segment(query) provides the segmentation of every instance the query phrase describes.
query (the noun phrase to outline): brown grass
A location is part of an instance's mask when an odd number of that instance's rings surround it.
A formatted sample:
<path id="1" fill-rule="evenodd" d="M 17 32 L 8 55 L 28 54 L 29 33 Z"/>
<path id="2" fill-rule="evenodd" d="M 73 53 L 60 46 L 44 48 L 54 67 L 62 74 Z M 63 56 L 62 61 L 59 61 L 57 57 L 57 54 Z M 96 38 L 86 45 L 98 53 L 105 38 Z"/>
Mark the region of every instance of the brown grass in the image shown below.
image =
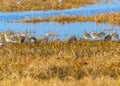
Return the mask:
<path id="1" fill-rule="evenodd" d="M 19 86 L 17 85 L 26 86 L 37 86 L 41 85 L 48 86 L 53 86 L 53 84 L 57 85 L 70 86 L 82 85 L 83 86 L 101 86 L 101 85 L 105 86 L 112 85 L 110 86 L 115 86 L 119 85 L 120 81 L 119 79 L 120 73 L 120 42 L 113 42 L 107 41 L 109 42 L 101 41 L 79 41 L 75 43 L 70 43 L 70 44 L 66 41 L 62 42 L 58 41 L 53 41 L 55 42 L 50 42 L 42 44 L 40 42 L 36 43 L 27 44 L 15 43 L 6 43 L 4 47 L 0 47 L 0 84 L 3 86 L 10 86 L 14 84 L 14 86 Z"/>
<path id="2" fill-rule="evenodd" d="M 94 0 L 69 0 L 71 1 L 67 0 L 63 0 L 63 1 L 64 2 L 60 3 L 56 0 L 22 0 L 22 3 L 20 4 L 16 4 L 18 0 L 1 0 L 0 3 L 0 11 L 4 12 L 8 12 L 9 10 L 9 12 L 18 11 L 23 11 L 38 10 L 53 10 L 64 9 L 77 8 L 87 4 L 93 4 L 95 3 Z"/>
<path id="3" fill-rule="evenodd" d="M 30 23 L 43 22 L 43 21 L 48 22 L 58 22 L 63 23 L 68 22 L 66 23 L 75 22 L 84 22 L 88 21 L 91 22 L 104 23 L 109 22 L 111 24 L 116 25 L 120 25 L 120 13 L 112 13 L 108 14 L 101 14 L 94 16 L 85 17 L 81 16 L 71 16 L 69 17 L 65 16 L 61 16 L 48 18 L 40 19 L 41 18 L 31 19 L 24 19 L 23 22 L 26 23 Z"/>
<path id="4" fill-rule="evenodd" d="M 72 77 L 69 77 L 64 80 L 62 80 L 56 77 L 57 78 L 54 78 L 46 80 L 37 80 L 30 77 L 19 79 L 15 79 L 11 80 L 7 79 L 0 82 L 1 86 L 14 86 L 12 85 L 17 86 L 119 86 L 120 84 L 120 79 L 115 79 L 105 76 L 107 77 L 98 77 L 100 78 L 93 79 L 90 77 L 85 77 L 85 78 L 81 80 L 77 80 Z"/>

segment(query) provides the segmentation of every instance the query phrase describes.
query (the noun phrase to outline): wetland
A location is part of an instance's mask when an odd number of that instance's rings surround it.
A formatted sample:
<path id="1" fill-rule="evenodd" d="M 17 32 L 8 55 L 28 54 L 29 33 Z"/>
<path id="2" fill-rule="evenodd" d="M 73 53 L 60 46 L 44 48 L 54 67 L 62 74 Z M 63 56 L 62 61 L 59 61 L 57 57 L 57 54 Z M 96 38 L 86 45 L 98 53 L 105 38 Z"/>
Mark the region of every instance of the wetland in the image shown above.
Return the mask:
<path id="1" fill-rule="evenodd" d="M 12 1 L 6 0 L 1 0 L 0 3 L 1 7 L 0 8 L 0 64 L 0 85 L 3 86 L 102 86 L 100 85 L 107 86 L 120 86 L 120 42 L 119 38 L 120 32 L 120 1 L 118 0 L 70 0 L 72 1 L 64 0 L 32 0 L 34 1 L 26 0 L 10 0 Z M 20 38 L 24 36 L 27 41 L 23 40 L 23 42 L 12 39 L 16 37 Z M 97 34 L 106 31 L 103 37 L 98 38 L 97 35 L 93 35 L 93 32 Z M 83 35 L 85 30 L 90 36 L 90 37 Z M 110 40 L 104 40 L 108 35 L 111 36 Z M 36 38 L 37 42 L 34 42 L 34 38 Z M 88 37 L 88 39 L 85 38 Z"/>

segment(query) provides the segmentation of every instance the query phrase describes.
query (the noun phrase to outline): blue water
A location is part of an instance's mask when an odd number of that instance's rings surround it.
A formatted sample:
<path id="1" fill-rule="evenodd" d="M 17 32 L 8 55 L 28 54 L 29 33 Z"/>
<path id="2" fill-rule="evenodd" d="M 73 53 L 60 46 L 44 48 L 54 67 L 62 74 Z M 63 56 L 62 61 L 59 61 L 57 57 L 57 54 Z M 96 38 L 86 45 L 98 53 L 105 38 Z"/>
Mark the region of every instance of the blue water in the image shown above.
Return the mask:
<path id="1" fill-rule="evenodd" d="M 106 29 L 106 35 L 112 32 L 111 31 L 112 29 L 116 30 L 120 35 L 120 27 L 118 26 L 112 26 L 109 24 L 108 23 L 104 24 L 97 24 L 94 22 L 86 22 L 80 23 L 76 22 L 74 23 L 70 23 L 60 24 L 56 22 L 43 22 L 34 24 L 30 23 L 14 23 L 15 20 L 17 20 L 21 21 L 23 19 L 29 18 L 27 19 L 34 18 L 38 18 L 38 17 L 42 18 L 56 16 L 64 15 L 69 16 L 73 15 L 77 16 L 78 15 L 85 16 L 96 15 L 102 13 L 109 13 L 120 12 L 120 0 L 108 0 L 111 2 L 107 3 L 103 1 L 105 0 L 102 0 L 102 2 L 97 4 L 91 5 L 87 5 L 83 7 L 79 8 L 76 8 L 67 10 L 63 10 L 45 11 L 39 11 L 21 12 L 16 12 L 8 13 L 10 12 L 3 13 L 5 12 L 0 12 L 0 32 L 4 31 L 11 30 L 18 32 L 23 32 L 27 30 L 30 30 L 32 32 L 37 32 L 31 34 L 39 38 L 45 36 L 46 33 L 51 32 L 49 33 L 54 33 L 58 34 L 58 38 L 63 40 L 70 37 L 71 35 L 75 35 L 83 38 L 83 30 L 85 30 L 89 33 L 91 33 L 93 31 L 97 32 L 97 33 Z M 12 23 L 9 23 L 10 22 Z"/>
<path id="2" fill-rule="evenodd" d="M 104 24 L 98 24 L 91 22 L 92 23 L 88 22 L 78 23 L 79 22 L 72 23 L 68 23 L 62 24 L 54 22 L 42 22 L 40 23 L 33 24 L 31 23 L 23 23 L 25 24 L 21 23 L 15 23 L 17 24 L 11 23 L 4 23 L 4 24 L 3 26 L 0 22 L 0 29 L 1 27 L 0 31 L 2 32 L 3 31 L 11 30 L 17 32 L 23 32 L 27 30 L 31 30 L 29 31 L 34 32 L 36 33 L 31 33 L 32 35 L 38 37 L 36 38 L 43 37 L 44 37 L 46 33 L 53 33 L 58 34 L 58 38 L 62 40 L 69 38 L 72 35 L 77 35 L 75 36 L 83 38 L 83 31 L 85 30 L 89 33 L 91 33 L 93 31 L 97 33 L 101 31 L 104 31 L 105 28 L 106 32 L 106 35 L 110 34 L 112 30 L 114 30 L 118 32 L 120 35 L 120 29 L 119 29 L 120 27 L 118 26 L 112 26 L 109 24 L 108 23 Z"/>
<path id="3" fill-rule="evenodd" d="M 16 20 L 20 20 L 28 18 L 39 18 L 37 17 L 43 18 L 47 17 L 60 16 L 62 15 L 69 16 L 75 15 L 76 16 L 80 15 L 85 16 L 96 15 L 102 13 L 120 12 L 120 1 L 116 3 L 102 3 L 91 5 L 87 5 L 83 7 L 79 8 L 70 9 L 66 10 L 58 10 L 42 11 L 32 11 L 28 12 L 30 11 L 26 12 L 16 12 L 8 13 L 10 12 L 3 13 L 5 12 L 0 12 L 0 22 L 8 22 L 8 21 L 10 22 Z"/>

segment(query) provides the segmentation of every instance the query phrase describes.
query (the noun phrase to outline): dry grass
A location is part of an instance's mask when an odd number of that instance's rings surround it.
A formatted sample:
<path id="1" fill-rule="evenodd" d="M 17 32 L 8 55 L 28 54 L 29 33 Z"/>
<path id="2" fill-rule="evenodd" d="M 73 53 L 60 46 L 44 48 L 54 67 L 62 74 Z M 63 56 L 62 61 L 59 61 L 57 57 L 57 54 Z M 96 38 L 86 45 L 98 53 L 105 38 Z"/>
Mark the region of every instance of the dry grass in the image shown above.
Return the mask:
<path id="1" fill-rule="evenodd" d="M 21 4 L 17 4 L 17 1 L 19 0 L 0 0 L 0 11 L 4 12 L 8 12 L 9 10 L 9 12 L 16 11 L 22 11 L 37 10 L 53 10 L 64 9 L 77 8 L 87 4 L 93 4 L 95 3 L 94 0 L 69 0 L 71 1 L 67 0 L 63 0 L 63 1 L 64 2 L 60 3 L 56 0 L 22 0 L 22 3 Z"/>
<path id="2" fill-rule="evenodd" d="M 64 80 L 62 80 L 56 77 L 56 78 L 49 79 L 47 80 L 37 80 L 30 77 L 26 77 L 28 78 L 16 79 L 10 80 L 6 79 L 6 80 L 0 82 L 1 84 L 1 86 L 14 86 L 12 85 L 17 86 L 119 86 L 120 84 L 120 79 L 115 79 L 108 77 L 101 77 L 94 79 L 93 79 L 90 77 L 86 77 L 81 80 L 77 80 L 72 77 L 69 77 Z"/>
<path id="3" fill-rule="evenodd" d="M 78 85 L 85 86 L 102 86 L 100 85 L 106 86 L 110 85 L 112 86 L 116 86 L 120 84 L 120 78 L 119 80 L 120 74 L 120 41 L 116 42 L 94 41 L 79 41 L 75 43 L 70 43 L 70 44 L 66 41 L 62 42 L 58 41 L 53 41 L 55 42 L 50 42 L 42 44 L 40 42 L 38 43 L 25 44 L 17 43 L 6 43 L 5 47 L 0 47 L 0 84 L 3 86 L 10 86 L 14 84 L 14 86 L 37 86 L 41 85 L 46 86 L 57 86 L 55 85 L 62 86 L 74 86 Z"/>
<path id="4" fill-rule="evenodd" d="M 66 23 L 75 22 L 87 22 L 85 21 L 94 22 L 101 23 L 106 22 L 104 23 L 109 22 L 111 24 L 116 25 L 120 25 L 120 13 L 111 13 L 109 14 L 101 14 L 94 16 L 85 17 L 81 16 L 71 16 L 69 17 L 65 16 L 61 16 L 48 18 L 40 19 L 41 18 L 31 19 L 24 19 L 23 22 L 26 23 L 33 23 L 46 21 L 44 22 L 52 22 L 50 21 L 54 22 L 58 22 L 63 23 L 68 22 Z"/>

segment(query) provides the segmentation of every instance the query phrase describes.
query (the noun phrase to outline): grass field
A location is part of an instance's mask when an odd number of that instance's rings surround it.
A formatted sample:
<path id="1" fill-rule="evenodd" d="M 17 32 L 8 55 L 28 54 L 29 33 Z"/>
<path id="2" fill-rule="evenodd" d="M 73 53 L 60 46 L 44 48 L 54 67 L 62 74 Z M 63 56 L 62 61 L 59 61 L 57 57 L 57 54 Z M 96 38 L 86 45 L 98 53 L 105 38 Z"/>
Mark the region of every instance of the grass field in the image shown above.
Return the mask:
<path id="1" fill-rule="evenodd" d="M 82 41 L 80 40 L 74 43 L 70 43 L 69 44 L 67 40 L 63 42 L 57 41 L 45 43 L 40 43 L 42 42 L 28 44 L 20 43 L 6 43 L 4 47 L 0 47 L 0 85 L 3 86 L 53 86 L 57 86 L 55 85 L 62 86 L 102 86 L 100 85 L 106 86 L 110 85 L 111 86 L 119 86 L 120 84 L 120 43 L 118 40 L 117 42 L 113 41 Z"/>
<path id="2" fill-rule="evenodd" d="M 56 0 L 0 0 L 0 11 L 5 12 L 21 11 L 25 11 L 36 10 L 55 10 L 64 9 L 77 8 L 87 4 L 93 4 L 96 2 L 93 0 L 70 0 L 72 1 L 67 0 L 63 0 L 61 3 Z M 21 1 L 21 3 L 18 2 Z"/>

